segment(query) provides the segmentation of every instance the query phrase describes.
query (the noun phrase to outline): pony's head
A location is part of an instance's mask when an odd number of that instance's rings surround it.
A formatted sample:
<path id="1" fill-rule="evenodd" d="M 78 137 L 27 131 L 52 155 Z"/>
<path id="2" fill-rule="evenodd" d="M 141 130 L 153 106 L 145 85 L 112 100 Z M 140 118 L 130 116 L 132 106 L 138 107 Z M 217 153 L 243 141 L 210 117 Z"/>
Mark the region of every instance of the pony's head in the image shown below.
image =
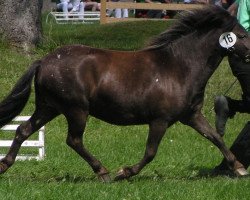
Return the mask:
<path id="1" fill-rule="evenodd" d="M 217 6 L 207 6 L 202 9 L 198 9 L 190 11 L 185 11 L 180 13 L 178 20 L 166 31 L 161 34 L 157 37 L 153 39 L 147 48 L 152 49 L 156 49 L 165 48 L 185 36 L 192 35 L 192 37 L 201 40 L 202 37 L 205 40 L 209 40 L 218 41 L 215 45 L 219 45 L 225 55 L 232 53 L 237 55 L 246 61 L 250 61 L 250 43 L 249 38 L 247 33 L 242 26 L 238 23 L 237 19 L 225 10 Z M 221 38 L 226 37 L 223 39 L 230 39 L 231 42 L 230 34 L 228 35 L 226 34 L 231 33 L 236 36 L 236 40 L 234 37 L 233 45 L 228 45 L 231 47 L 221 45 Z M 205 37 L 209 35 L 213 35 L 215 37 L 211 38 Z"/>
<path id="2" fill-rule="evenodd" d="M 232 31 L 223 33 L 220 37 L 219 39 L 219 43 L 221 47 L 225 49 L 226 53 L 231 54 L 233 54 L 239 57 L 247 63 L 249 63 L 250 61 L 250 39 L 248 34 L 242 26 L 238 24 L 237 24 L 233 27 Z"/>

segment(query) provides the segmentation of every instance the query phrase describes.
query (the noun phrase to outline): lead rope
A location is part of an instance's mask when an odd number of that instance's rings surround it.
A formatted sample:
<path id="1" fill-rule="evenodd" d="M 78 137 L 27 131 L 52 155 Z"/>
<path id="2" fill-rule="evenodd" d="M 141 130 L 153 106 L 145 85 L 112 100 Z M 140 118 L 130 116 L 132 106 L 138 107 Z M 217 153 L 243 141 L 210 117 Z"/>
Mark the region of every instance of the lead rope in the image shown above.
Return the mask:
<path id="1" fill-rule="evenodd" d="M 228 95 L 228 93 L 237 81 L 237 78 L 235 78 L 234 82 L 231 84 L 229 88 L 225 91 L 223 95 L 225 96 L 227 93 Z"/>

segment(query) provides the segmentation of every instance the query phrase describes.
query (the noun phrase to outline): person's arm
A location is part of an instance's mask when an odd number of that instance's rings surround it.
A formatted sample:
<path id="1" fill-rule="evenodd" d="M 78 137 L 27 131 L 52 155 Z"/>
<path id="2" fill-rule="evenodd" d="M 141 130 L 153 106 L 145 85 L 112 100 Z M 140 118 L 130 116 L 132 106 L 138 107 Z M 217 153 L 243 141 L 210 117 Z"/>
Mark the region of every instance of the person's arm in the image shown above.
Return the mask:
<path id="1" fill-rule="evenodd" d="M 233 3 L 228 9 L 228 11 L 231 15 L 236 16 L 237 15 L 238 5 L 237 1 Z"/>

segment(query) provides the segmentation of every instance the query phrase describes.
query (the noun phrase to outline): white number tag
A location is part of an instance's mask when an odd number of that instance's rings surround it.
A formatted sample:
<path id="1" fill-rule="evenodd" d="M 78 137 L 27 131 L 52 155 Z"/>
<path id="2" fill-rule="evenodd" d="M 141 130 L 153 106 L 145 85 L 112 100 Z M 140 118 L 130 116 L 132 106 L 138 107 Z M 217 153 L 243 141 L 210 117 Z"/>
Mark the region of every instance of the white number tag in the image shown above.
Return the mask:
<path id="1" fill-rule="evenodd" d="M 236 35 L 232 32 L 226 32 L 224 33 L 220 36 L 219 41 L 220 45 L 224 48 L 228 48 L 227 49 L 231 47 L 236 43 L 237 39 Z"/>

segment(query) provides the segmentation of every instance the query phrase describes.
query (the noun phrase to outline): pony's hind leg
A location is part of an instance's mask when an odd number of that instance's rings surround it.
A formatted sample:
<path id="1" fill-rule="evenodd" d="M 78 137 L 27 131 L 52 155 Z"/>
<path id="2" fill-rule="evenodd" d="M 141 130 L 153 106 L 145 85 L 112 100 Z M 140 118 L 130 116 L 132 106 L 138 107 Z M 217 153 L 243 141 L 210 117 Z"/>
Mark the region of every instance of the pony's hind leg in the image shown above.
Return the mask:
<path id="1" fill-rule="evenodd" d="M 68 124 L 68 134 L 66 142 L 70 147 L 74 150 L 90 165 L 93 170 L 98 176 L 99 179 L 104 182 L 108 182 L 111 180 L 109 174 L 108 170 L 102 165 L 100 161 L 95 158 L 92 154 L 87 151 L 83 144 L 83 134 L 85 129 L 88 113 L 87 111 L 83 111 L 78 108 L 74 109 L 75 108 L 71 108 L 70 110 L 65 116 L 67 120 Z"/>
<path id="2" fill-rule="evenodd" d="M 245 169 L 243 165 L 239 162 L 233 154 L 226 146 L 222 138 L 209 124 L 203 115 L 199 112 L 197 112 L 187 121 L 183 122 L 183 123 L 188 125 L 195 129 L 196 130 L 203 136 L 209 140 L 216 146 L 217 146 L 222 153 L 227 162 L 227 163 L 229 167 L 235 174 L 235 175 L 240 176 L 247 175 L 248 173 Z"/>
<path id="3" fill-rule="evenodd" d="M 15 159 L 22 144 L 25 140 L 49 121 L 53 119 L 53 118 L 57 116 L 56 112 L 49 109 L 37 109 L 34 113 L 29 120 L 23 123 L 17 128 L 15 136 L 11 146 L 7 154 L 0 162 L 0 174 L 5 172 L 8 168 L 14 164 L 15 160 Z"/>
<path id="4" fill-rule="evenodd" d="M 117 181 L 129 178 L 130 177 L 138 174 L 147 164 L 153 160 L 157 152 L 158 148 L 159 145 L 165 133 L 168 126 L 168 123 L 165 121 L 159 120 L 157 120 L 149 124 L 149 133 L 147 141 L 145 153 L 143 157 L 140 161 L 140 162 L 130 167 L 125 167 L 120 170 L 115 178 L 115 181 Z"/>

